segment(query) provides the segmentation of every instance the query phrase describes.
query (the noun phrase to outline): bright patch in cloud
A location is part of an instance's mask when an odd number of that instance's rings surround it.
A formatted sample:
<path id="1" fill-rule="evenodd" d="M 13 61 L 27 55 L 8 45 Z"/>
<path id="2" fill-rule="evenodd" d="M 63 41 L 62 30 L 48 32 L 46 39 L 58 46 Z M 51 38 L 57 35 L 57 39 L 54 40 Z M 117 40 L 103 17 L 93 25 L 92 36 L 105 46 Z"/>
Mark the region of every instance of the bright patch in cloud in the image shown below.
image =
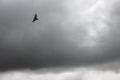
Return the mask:
<path id="1" fill-rule="evenodd" d="M 118 73 L 117 73 L 110 71 L 93 70 L 88 69 L 77 69 L 73 71 L 66 71 L 59 73 L 51 73 L 53 72 L 46 73 L 48 72 L 44 73 L 35 73 L 31 71 L 30 73 L 30 71 L 28 72 L 23 71 L 22 73 L 22 71 L 18 72 L 20 71 L 16 72 L 18 71 L 14 72 L 11 72 L 0 74 L 0 80 L 120 80 L 120 72 Z"/>
<path id="2" fill-rule="evenodd" d="M 112 8 L 111 2 L 109 2 L 106 0 L 83 0 L 85 1 L 81 0 L 71 0 L 71 2 L 70 0 L 68 4 L 67 0 L 65 5 L 68 11 L 68 15 L 66 19 L 63 24 L 66 30 L 68 30 L 68 31 L 70 35 L 71 40 L 75 41 L 75 42 L 79 43 L 80 47 L 82 44 L 82 48 L 83 46 L 86 47 L 94 47 L 98 46 L 102 44 L 104 44 L 104 42 L 101 42 L 102 38 L 102 37 L 107 36 L 109 36 L 109 31 L 111 26 L 109 25 L 110 23 L 110 19 L 111 21 L 110 17 L 111 15 L 110 8 Z"/>

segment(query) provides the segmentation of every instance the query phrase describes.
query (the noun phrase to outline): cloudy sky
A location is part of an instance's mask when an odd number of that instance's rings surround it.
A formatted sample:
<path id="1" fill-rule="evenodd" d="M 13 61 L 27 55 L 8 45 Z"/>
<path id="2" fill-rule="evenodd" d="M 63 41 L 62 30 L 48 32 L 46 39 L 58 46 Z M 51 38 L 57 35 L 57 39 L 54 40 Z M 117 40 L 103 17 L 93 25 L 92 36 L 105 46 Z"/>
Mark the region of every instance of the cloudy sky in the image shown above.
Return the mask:
<path id="1" fill-rule="evenodd" d="M 120 27 L 119 29 L 120 14 L 119 16 L 120 11 L 119 0 L 0 0 L 0 71 L 5 71 L 0 73 L 0 80 L 22 80 L 22 79 L 21 76 L 25 76 L 23 80 L 39 80 L 37 79 L 46 80 L 50 79 L 53 80 L 89 80 L 87 79 L 96 80 L 112 80 L 112 79 L 116 80 L 120 80 L 119 74 L 120 64 L 119 66 L 120 56 Z M 37 13 L 39 20 L 33 23 L 32 21 L 35 13 Z M 108 76 L 112 76 L 109 79 Z"/>

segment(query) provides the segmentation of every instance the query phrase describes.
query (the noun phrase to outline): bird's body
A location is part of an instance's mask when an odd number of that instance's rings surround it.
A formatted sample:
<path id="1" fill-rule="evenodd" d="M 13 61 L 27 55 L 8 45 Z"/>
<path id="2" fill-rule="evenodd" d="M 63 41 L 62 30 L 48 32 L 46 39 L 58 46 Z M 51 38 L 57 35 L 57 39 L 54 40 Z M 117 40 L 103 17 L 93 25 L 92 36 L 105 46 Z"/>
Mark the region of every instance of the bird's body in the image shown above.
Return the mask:
<path id="1" fill-rule="evenodd" d="M 35 15 L 32 22 L 36 22 L 35 21 L 40 19 L 37 18 L 37 14 L 35 14 Z"/>

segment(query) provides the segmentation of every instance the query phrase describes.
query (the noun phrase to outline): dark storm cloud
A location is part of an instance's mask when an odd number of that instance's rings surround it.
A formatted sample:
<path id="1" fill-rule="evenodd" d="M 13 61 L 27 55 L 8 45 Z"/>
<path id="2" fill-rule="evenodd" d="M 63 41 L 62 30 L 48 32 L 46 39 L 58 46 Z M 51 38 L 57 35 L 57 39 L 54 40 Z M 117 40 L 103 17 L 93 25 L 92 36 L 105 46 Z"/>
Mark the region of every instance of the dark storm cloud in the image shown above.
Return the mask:
<path id="1" fill-rule="evenodd" d="M 64 38 L 66 36 L 62 36 L 63 34 L 59 26 L 60 26 L 60 19 L 57 20 L 56 17 L 61 17 L 63 13 L 62 14 L 63 10 L 61 6 L 60 8 L 60 3 L 56 1 L 44 1 L 40 0 L 32 1 L 33 0 L 27 1 L 15 1 L 11 0 L 10 3 L 1 3 L 1 7 L 3 7 L 0 9 L 1 15 L 0 15 L 1 35 L 1 40 L 0 44 L 1 44 L 0 48 L 1 52 L 0 57 L 1 55 L 0 61 L 1 69 L 6 68 L 4 69 L 11 68 L 34 67 L 38 67 L 51 66 L 61 64 L 66 60 L 68 54 L 64 54 L 69 52 L 69 48 L 67 49 L 68 44 Z M 33 17 L 36 12 L 38 13 L 39 21 L 40 22 L 32 23 L 32 19 Z M 53 14 L 57 16 L 53 18 L 51 18 Z"/>
<path id="2" fill-rule="evenodd" d="M 105 43 L 107 44 L 104 48 L 103 46 L 103 51 L 90 52 L 82 49 L 78 50 L 76 48 L 76 44 L 75 44 L 71 41 L 69 41 L 68 36 L 61 26 L 62 22 L 67 14 L 67 10 L 62 6 L 63 2 L 63 1 L 58 0 L 60 1 L 52 0 L 53 1 L 45 0 L 25 0 L 27 1 L 22 0 L 18 0 L 14 1 L 15 0 L 10 0 L 2 2 L 3 0 L 0 3 L 0 54 L 0 68 L 1 70 L 5 69 L 26 68 L 33 68 L 50 67 L 70 65 L 82 65 L 96 63 L 106 61 L 110 61 L 113 59 L 118 59 L 120 55 L 119 54 L 120 50 L 119 49 L 119 38 L 115 37 L 117 39 L 113 39 L 111 36 L 109 39 L 112 39 Z M 39 19 L 36 23 L 32 23 L 33 15 L 37 12 Z M 96 53 L 95 55 L 90 53 Z M 118 28 L 116 30 L 116 27 L 114 33 Z M 118 40 L 117 41 L 117 42 L 114 41 Z"/>

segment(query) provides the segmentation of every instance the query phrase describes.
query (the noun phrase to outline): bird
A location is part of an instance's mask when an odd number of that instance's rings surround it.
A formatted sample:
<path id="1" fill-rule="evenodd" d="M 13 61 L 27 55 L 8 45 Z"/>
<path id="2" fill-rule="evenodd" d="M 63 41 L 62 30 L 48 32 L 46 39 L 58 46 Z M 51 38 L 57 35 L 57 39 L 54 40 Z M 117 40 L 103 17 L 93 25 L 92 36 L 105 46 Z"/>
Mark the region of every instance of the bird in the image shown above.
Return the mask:
<path id="1" fill-rule="evenodd" d="M 37 14 L 36 12 L 32 22 L 36 22 L 34 21 L 39 20 L 37 16 Z"/>

